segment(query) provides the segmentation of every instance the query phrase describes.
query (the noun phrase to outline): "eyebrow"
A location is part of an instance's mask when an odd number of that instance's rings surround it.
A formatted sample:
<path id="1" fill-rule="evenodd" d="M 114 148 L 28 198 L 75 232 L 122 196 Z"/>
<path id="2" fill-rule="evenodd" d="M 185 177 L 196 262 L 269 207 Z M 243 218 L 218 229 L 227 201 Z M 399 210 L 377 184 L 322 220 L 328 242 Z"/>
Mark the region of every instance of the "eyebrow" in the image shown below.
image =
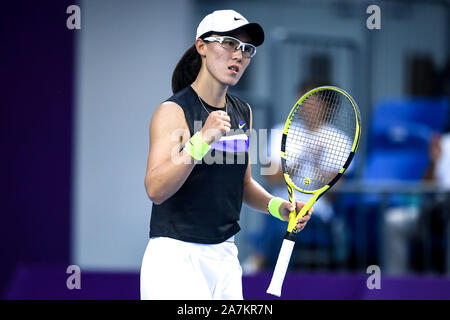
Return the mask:
<path id="1" fill-rule="evenodd" d="M 245 33 L 230 34 L 216 35 L 214 33 L 210 36 L 220 37 L 223 36 L 227 36 L 232 37 L 238 39 L 242 42 L 253 44 L 251 38 Z M 242 36 L 243 38 L 243 39 L 241 38 Z"/>
<path id="2" fill-rule="evenodd" d="M 232 35 L 232 37 L 233 37 L 240 40 L 241 41 L 247 43 L 251 43 L 251 38 L 248 37 L 244 35 L 244 37 L 243 38 L 239 37 L 243 35 Z"/>

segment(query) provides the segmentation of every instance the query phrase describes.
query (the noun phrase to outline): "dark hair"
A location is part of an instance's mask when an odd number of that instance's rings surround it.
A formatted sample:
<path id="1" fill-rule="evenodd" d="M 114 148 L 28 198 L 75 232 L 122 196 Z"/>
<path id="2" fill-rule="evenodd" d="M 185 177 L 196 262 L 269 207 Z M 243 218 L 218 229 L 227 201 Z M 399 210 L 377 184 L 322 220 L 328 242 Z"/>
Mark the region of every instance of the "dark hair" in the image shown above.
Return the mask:
<path id="1" fill-rule="evenodd" d="M 194 82 L 200 70 L 202 62 L 201 57 L 197 51 L 195 45 L 193 45 L 186 51 L 176 66 L 173 72 L 172 79 L 172 90 L 174 94 L 183 89 L 189 85 Z"/>

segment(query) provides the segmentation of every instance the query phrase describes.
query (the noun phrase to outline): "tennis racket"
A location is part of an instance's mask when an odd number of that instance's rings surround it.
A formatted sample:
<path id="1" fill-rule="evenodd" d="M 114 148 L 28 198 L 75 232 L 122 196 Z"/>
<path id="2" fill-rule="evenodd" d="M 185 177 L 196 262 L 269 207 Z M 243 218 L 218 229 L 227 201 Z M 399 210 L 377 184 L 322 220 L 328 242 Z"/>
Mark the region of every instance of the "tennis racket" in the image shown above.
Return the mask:
<path id="1" fill-rule="evenodd" d="M 358 107 L 353 98 L 342 89 L 330 86 L 323 86 L 311 90 L 301 97 L 294 106 L 289 114 L 284 127 L 281 144 L 281 164 L 288 191 L 289 200 L 295 209 L 296 205 L 294 189 L 312 196 L 298 214 L 295 210 L 290 213 L 287 231 L 283 241 L 275 268 L 267 293 L 280 297 L 283 283 L 298 231 L 296 227 L 298 219 L 302 217 L 310 210 L 314 203 L 340 179 L 351 162 L 353 158 L 359 142 L 360 134 L 360 115 Z"/>

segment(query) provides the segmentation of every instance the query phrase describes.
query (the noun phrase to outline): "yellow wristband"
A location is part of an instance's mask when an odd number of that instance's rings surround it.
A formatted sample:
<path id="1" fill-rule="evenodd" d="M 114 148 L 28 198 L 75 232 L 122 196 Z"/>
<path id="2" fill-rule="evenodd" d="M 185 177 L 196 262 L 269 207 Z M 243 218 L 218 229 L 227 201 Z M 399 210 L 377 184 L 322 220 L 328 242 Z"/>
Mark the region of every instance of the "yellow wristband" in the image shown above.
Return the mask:
<path id="1" fill-rule="evenodd" d="M 271 215 L 283 221 L 285 221 L 281 216 L 279 212 L 279 209 L 282 203 L 285 200 L 279 197 L 275 197 L 271 199 L 268 204 L 268 210 Z"/>
<path id="2" fill-rule="evenodd" d="M 210 145 L 203 141 L 200 131 L 199 131 L 193 135 L 186 143 L 184 148 L 191 156 L 193 158 L 197 160 L 201 160 L 211 147 Z"/>

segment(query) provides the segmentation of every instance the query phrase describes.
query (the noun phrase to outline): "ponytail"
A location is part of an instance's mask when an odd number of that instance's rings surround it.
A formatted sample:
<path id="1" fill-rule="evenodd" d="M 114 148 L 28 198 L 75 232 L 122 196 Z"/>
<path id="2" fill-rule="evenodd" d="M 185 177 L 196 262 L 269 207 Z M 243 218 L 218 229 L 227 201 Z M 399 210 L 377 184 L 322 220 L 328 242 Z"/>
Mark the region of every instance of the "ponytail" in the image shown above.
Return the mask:
<path id="1" fill-rule="evenodd" d="M 198 53 L 196 49 L 195 44 L 186 51 L 176 66 L 173 73 L 172 78 L 172 90 L 174 94 L 183 89 L 194 82 L 200 70 L 202 62 L 201 57 Z"/>

